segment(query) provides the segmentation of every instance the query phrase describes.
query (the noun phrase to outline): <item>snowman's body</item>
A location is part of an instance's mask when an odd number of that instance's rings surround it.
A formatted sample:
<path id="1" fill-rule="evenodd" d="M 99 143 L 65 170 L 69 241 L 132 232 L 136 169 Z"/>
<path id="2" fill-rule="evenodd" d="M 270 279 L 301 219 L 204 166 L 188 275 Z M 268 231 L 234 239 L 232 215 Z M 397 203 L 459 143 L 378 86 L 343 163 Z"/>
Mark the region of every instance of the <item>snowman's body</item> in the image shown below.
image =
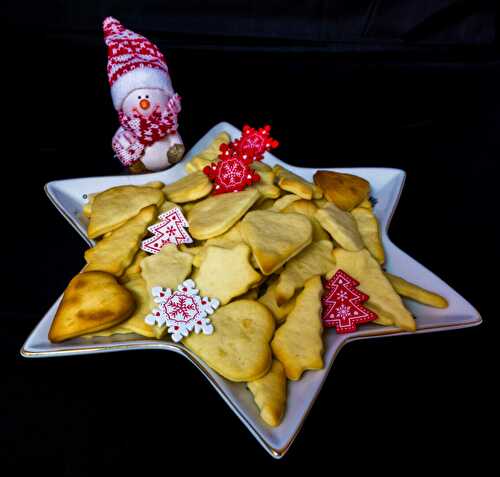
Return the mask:
<path id="1" fill-rule="evenodd" d="M 182 139 L 176 131 L 175 133 L 167 135 L 151 144 L 144 147 L 140 159 L 145 168 L 150 171 L 157 171 L 165 169 L 180 160 L 184 151 Z M 167 110 L 171 95 L 161 89 L 143 88 L 132 91 L 124 100 L 122 106 L 123 113 L 129 116 L 134 114 L 138 114 L 148 118 L 153 112 L 158 110 L 162 112 Z M 137 137 L 131 132 L 121 126 L 116 132 L 113 138 L 113 145 L 118 144 L 125 149 L 129 148 L 139 141 Z"/>

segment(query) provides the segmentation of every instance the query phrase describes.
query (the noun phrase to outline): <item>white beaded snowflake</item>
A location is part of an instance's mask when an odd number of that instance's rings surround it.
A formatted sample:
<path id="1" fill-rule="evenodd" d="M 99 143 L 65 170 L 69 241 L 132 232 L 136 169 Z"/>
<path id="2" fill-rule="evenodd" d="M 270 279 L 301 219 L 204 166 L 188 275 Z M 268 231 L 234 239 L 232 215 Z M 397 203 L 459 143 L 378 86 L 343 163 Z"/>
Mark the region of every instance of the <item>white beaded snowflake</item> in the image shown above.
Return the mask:
<path id="1" fill-rule="evenodd" d="M 194 330 L 196 334 L 202 333 L 209 335 L 213 333 L 214 329 L 210 319 L 206 315 L 211 315 L 220 303 L 218 299 L 199 296 L 199 292 L 193 280 L 189 279 L 180 284 L 174 292 L 168 288 L 156 287 L 152 288 L 152 293 L 154 300 L 159 306 L 153 309 L 151 314 L 145 316 L 145 322 L 150 325 L 167 326 L 167 331 L 171 336 L 173 341 L 178 342 L 184 337 L 188 336 L 190 332 Z"/>

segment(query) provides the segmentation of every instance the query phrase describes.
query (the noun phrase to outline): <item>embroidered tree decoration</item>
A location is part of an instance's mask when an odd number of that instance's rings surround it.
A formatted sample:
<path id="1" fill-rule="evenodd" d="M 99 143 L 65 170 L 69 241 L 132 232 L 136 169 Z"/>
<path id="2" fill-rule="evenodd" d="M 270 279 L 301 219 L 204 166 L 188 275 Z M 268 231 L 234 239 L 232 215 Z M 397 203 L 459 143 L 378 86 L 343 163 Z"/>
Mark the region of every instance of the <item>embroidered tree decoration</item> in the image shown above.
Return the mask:
<path id="1" fill-rule="evenodd" d="M 263 154 L 279 145 L 278 141 L 271 138 L 269 134 L 271 127 L 267 125 L 263 128 L 256 130 L 245 124 L 241 138 L 236 139 L 228 144 L 221 144 L 220 149 L 219 160 L 210 165 L 206 166 L 203 171 L 214 183 L 213 190 L 214 194 L 243 191 L 247 186 L 260 180 L 260 176 L 250 167 L 253 161 L 263 159 Z"/>
<path id="2" fill-rule="evenodd" d="M 172 243 L 178 245 L 182 243 L 192 243 L 193 241 L 190 235 L 186 232 L 185 227 L 188 227 L 188 223 L 181 211 L 180 208 L 176 207 L 158 216 L 161 221 L 147 228 L 153 235 L 149 238 L 143 241 L 141 245 L 142 250 L 154 254 L 158 253 L 166 243 Z"/>
<path id="3" fill-rule="evenodd" d="M 372 321 L 377 318 L 377 315 L 363 306 L 362 303 L 366 302 L 369 297 L 355 288 L 360 284 L 342 270 L 338 270 L 333 277 L 324 284 L 325 290 L 322 299 L 323 310 L 322 315 L 323 325 L 326 327 L 335 327 L 337 333 L 347 333 L 356 331 L 357 325 Z"/>

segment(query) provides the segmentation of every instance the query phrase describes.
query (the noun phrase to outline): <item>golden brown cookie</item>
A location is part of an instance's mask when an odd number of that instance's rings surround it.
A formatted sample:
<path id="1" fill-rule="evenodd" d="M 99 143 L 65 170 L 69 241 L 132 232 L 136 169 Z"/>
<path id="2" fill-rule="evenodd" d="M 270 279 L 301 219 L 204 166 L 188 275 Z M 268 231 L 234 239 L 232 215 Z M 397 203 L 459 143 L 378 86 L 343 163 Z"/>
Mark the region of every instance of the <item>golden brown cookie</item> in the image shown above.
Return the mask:
<path id="1" fill-rule="evenodd" d="M 314 175 L 314 183 L 319 186 L 327 199 L 338 207 L 343 210 L 349 211 L 360 204 L 363 200 L 367 198 L 370 192 L 370 186 L 369 182 L 362 178 L 354 175 L 329 171 L 317 171 Z"/>
<path id="2" fill-rule="evenodd" d="M 114 326 L 130 317 L 134 311 L 136 306 L 135 301 L 131 293 L 119 283 L 114 276 L 108 273 L 97 271 L 81 273 L 72 279 L 65 291 L 62 299 L 51 326 L 48 337 L 53 342 L 59 342 L 82 335 Z"/>

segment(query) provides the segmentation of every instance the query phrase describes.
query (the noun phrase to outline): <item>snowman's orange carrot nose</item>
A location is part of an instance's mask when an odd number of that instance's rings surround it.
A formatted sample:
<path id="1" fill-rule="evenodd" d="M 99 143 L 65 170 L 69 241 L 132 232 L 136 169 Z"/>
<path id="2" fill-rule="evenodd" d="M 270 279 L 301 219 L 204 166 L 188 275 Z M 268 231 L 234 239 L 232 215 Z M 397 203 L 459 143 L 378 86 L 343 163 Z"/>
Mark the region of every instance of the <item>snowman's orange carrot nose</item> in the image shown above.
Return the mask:
<path id="1" fill-rule="evenodd" d="M 149 108 L 150 107 L 150 103 L 149 100 L 145 99 L 142 99 L 139 104 L 141 108 L 145 110 Z"/>

